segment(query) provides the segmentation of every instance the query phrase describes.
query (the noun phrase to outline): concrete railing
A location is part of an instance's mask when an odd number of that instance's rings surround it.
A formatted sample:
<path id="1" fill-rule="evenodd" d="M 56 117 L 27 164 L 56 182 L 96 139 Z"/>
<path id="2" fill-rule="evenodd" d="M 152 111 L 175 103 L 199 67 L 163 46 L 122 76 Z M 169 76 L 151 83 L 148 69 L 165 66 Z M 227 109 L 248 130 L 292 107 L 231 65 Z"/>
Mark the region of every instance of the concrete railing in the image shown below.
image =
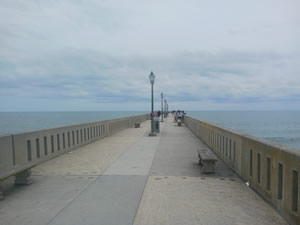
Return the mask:
<path id="1" fill-rule="evenodd" d="M 41 163 L 92 142 L 101 138 L 109 136 L 116 132 L 126 128 L 133 127 L 135 122 L 142 122 L 149 119 L 149 115 L 145 114 L 146 115 L 141 115 L 123 118 L 76 125 L 57 128 L 38 131 L 13 135 L 0 137 L 0 181 L 16 174 L 16 183 L 25 184 L 28 182 L 27 177 L 31 174 L 27 174 L 29 169 Z"/>
<path id="2" fill-rule="evenodd" d="M 300 166 L 300 150 L 288 148 L 284 146 L 279 145 L 239 132 L 224 128 L 186 116 L 185 119 L 185 125 L 189 128 L 217 154 L 243 179 L 248 182 L 255 191 L 276 208 L 279 213 L 291 224 L 300 224 L 300 180 L 299 176 Z"/>

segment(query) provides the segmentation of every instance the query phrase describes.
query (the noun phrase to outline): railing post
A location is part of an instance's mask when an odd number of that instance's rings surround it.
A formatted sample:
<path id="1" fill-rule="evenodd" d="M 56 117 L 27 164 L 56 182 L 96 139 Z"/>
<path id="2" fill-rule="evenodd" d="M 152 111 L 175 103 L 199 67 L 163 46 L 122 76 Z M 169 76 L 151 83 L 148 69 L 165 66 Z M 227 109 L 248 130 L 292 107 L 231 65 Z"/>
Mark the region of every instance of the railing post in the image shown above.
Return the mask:
<path id="1" fill-rule="evenodd" d="M 31 183 L 32 183 L 30 179 L 31 171 L 31 169 L 27 169 L 29 170 L 26 170 L 22 172 L 15 175 L 15 185 L 27 185 Z"/>
<path id="2" fill-rule="evenodd" d="M 105 137 L 109 136 L 110 131 L 109 126 L 110 125 L 108 121 L 106 121 L 105 124 Z"/>

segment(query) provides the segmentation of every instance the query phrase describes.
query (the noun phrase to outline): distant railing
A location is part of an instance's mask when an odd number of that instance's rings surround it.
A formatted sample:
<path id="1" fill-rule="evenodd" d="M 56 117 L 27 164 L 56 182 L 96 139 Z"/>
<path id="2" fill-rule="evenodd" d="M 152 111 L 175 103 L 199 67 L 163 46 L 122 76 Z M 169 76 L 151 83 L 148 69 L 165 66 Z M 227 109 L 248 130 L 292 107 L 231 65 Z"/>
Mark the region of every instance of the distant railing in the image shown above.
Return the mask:
<path id="1" fill-rule="evenodd" d="M 253 189 L 276 208 L 281 215 L 291 224 L 300 224 L 300 188 L 299 184 L 300 180 L 299 176 L 300 166 L 300 150 L 293 149 L 279 145 L 239 132 L 238 132 L 189 117 L 185 115 L 185 125 L 189 128 L 232 168 L 241 178 L 248 182 Z"/>
<path id="2" fill-rule="evenodd" d="M 14 135 L 0 137 L 0 181 L 14 175 L 21 173 L 41 163 L 92 142 L 111 135 L 123 129 L 133 127 L 136 122 L 142 122 L 149 119 L 149 115 L 145 114 L 146 115 L 141 115 L 117 119 L 96 122 L 50 129 Z"/>

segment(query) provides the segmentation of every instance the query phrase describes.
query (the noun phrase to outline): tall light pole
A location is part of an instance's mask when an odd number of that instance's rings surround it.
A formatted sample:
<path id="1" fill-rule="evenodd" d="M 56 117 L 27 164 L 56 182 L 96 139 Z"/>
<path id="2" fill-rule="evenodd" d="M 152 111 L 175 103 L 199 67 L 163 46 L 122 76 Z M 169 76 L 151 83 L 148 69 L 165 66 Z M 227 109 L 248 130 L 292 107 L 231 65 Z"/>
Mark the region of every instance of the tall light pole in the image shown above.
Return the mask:
<path id="1" fill-rule="evenodd" d="M 163 106 L 163 93 L 161 93 L 161 122 L 165 122 L 163 120 L 163 113 L 164 115 Z"/>
<path id="2" fill-rule="evenodd" d="M 166 118 L 168 114 L 168 106 L 167 101 L 168 100 L 164 99 L 164 107 L 165 105 L 164 110 L 164 117 Z"/>
<path id="3" fill-rule="evenodd" d="M 149 74 L 149 78 L 151 85 L 151 134 L 154 134 L 154 129 L 153 114 L 154 109 L 153 98 L 153 87 L 155 79 L 155 76 L 153 72 L 151 70 L 150 76 Z"/>

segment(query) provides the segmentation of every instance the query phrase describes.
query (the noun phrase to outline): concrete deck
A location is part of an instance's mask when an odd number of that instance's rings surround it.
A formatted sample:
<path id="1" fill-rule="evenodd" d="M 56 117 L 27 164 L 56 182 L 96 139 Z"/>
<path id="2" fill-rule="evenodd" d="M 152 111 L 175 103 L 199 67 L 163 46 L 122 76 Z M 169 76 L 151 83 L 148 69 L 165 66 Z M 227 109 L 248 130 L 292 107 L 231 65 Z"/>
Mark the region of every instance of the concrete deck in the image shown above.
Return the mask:
<path id="1" fill-rule="evenodd" d="M 33 169 L 32 184 L 27 186 L 13 186 L 11 179 L 1 184 L 6 196 L 4 200 L 0 201 L 0 225 L 66 225 L 70 224 L 77 225 L 125 225 L 129 224 L 142 225 L 176 225 L 203 224 L 207 225 L 242 224 L 287 224 L 273 209 L 241 181 L 220 159 L 217 163 L 216 174 L 212 175 L 201 174 L 196 151 L 202 143 L 188 128 L 173 126 L 171 117 L 167 122 L 161 123 L 161 133 L 155 137 L 148 137 L 150 126 L 150 121 L 143 122 L 140 128 L 130 128 L 54 159 L 43 164 Z"/>

